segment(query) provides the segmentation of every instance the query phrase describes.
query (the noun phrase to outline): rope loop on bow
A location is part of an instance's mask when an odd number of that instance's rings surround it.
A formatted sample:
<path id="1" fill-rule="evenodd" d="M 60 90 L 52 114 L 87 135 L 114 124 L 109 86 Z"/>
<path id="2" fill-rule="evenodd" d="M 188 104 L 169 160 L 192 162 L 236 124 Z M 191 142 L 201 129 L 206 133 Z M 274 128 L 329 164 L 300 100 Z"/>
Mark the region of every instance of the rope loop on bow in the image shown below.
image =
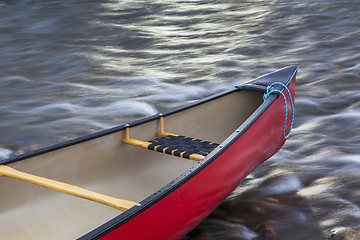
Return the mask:
<path id="1" fill-rule="evenodd" d="M 283 137 L 287 139 L 290 136 L 292 128 L 293 128 L 294 116 L 294 108 L 292 98 L 290 91 L 286 85 L 282 83 L 278 82 L 275 82 L 270 85 L 267 88 L 266 92 L 263 97 L 264 101 L 272 94 L 275 93 L 281 94 L 284 100 L 285 104 L 285 119 L 283 129 Z M 287 124 L 288 114 L 287 100 L 285 95 L 282 91 L 275 89 L 271 89 L 276 85 L 281 85 L 288 93 L 291 105 L 292 116 L 290 128 L 288 134 L 285 134 L 285 129 Z"/>

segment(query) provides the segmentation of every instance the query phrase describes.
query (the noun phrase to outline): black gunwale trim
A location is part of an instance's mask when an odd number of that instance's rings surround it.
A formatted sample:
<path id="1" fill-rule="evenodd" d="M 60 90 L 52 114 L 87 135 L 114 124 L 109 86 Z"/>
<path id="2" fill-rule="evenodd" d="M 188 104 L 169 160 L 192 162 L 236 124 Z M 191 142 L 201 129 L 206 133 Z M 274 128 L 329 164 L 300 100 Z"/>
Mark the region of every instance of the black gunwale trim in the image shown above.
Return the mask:
<path id="1" fill-rule="evenodd" d="M 84 142 L 90 140 L 98 138 L 117 132 L 124 130 L 127 127 L 133 127 L 139 125 L 158 119 L 162 116 L 166 116 L 174 114 L 181 111 L 195 107 L 202 104 L 213 100 L 240 90 L 244 90 L 265 91 L 264 86 L 258 83 L 254 84 L 254 82 L 281 71 L 287 69 L 294 69 L 293 77 L 297 71 L 297 66 L 291 66 L 280 70 L 260 77 L 256 79 L 243 84 L 239 86 L 235 86 L 235 89 L 228 90 L 199 100 L 192 103 L 169 110 L 162 113 L 157 114 L 137 120 L 129 123 L 125 123 L 115 127 L 105 130 L 73 139 L 46 147 L 20 155 L 1 160 L 0 159 L 0 164 L 4 165 L 16 162 L 37 156 L 43 154 L 67 147 Z"/>
<path id="2" fill-rule="evenodd" d="M 129 123 L 125 123 L 115 127 L 87 135 L 56 144 L 33 151 L 20 155 L 1 160 L 0 159 L 0 164 L 4 165 L 28 159 L 33 157 L 64 148 L 84 142 L 98 138 L 118 132 L 122 131 L 127 127 L 132 127 L 140 125 L 158 119 L 162 116 L 166 117 L 167 116 L 195 107 L 202 104 L 235 92 L 238 89 L 232 89 L 213 95 L 189 104 L 178 107 L 165 112 L 149 116 L 149 117 L 142 118 Z"/>
<path id="3" fill-rule="evenodd" d="M 175 191 L 211 164 L 243 135 L 268 109 L 275 101 L 279 96 L 275 94 L 276 95 L 271 95 L 258 107 L 250 117 L 223 142 L 200 162 L 192 167 L 156 192 L 144 199 L 139 204 L 119 215 L 81 237 L 77 240 L 94 239 L 99 239 L 129 221 L 154 205 Z M 163 116 L 170 115 L 186 109 L 190 108 L 226 95 L 231 93 L 245 90 L 266 92 L 266 88 L 261 84 L 254 84 L 258 79 L 265 78 L 269 75 L 285 70 L 292 70 L 292 74 L 282 81 L 288 87 L 296 75 L 298 68 L 295 66 L 291 66 L 269 74 L 249 82 L 241 86 L 236 86 L 234 90 L 230 90 L 226 92 L 201 100 L 189 105 L 164 113 Z M 156 117 L 148 121 L 158 118 Z M 141 123 L 136 123 L 137 125 Z"/>

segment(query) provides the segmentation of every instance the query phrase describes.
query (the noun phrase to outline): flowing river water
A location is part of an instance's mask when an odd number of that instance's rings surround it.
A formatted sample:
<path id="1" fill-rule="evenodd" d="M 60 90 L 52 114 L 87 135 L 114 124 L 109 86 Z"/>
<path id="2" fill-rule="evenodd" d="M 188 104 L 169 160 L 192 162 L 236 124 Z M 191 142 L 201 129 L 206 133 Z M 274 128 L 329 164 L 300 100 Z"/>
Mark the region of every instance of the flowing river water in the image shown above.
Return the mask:
<path id="1" fill-rule="evenodd" d="M 282 149 L 268 161 L 258 167 L 233 193 L 230 197 L 184 239 L 200 240 L 231 239 L 360 239 L 360 4 L 358 0 L 306 0 L 158 1 L 154 0 L 140 1 L 99 1 L 71 0 L 67 1 L 7 0 L 0 3 L 0 159 L 101 130 L 178 106 L 233 87 L 237 84 L 289 65 L 297 65 L 299 69 L 295 105 L 295 122 L 292 134 Z"/>

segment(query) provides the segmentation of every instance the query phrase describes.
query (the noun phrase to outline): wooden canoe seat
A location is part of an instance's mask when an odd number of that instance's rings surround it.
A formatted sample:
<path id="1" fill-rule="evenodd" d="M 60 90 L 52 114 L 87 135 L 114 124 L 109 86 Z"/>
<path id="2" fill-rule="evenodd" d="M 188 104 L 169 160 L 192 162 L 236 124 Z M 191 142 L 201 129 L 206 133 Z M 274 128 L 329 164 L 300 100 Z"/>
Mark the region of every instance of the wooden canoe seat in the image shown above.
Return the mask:
<path id="1" fill-rule="evenodd" d="M 218 146 L 219 144 L 203 140 L 171 133 L 165 132 L 163 126 L 163 116 L 160 119 L 160 125 L 161 131 L 157 133 L 158 138 L 148 141 L 144 141 L 133 139 L 129 137 L 129 128 L 126 128 L 126 137 L 121 142 L 144 148 L 171 155 L 189 159 L 192 160 L 199 161 L 201 160 Z"/>
<path id="2" fill-rule="evenodd" d="M 193 160 L 200 160 L 202 159 L 218 146 L 218 144 L 194 138 L 184 136 L 180 135 L 169 135 L 161 137 L 149 141 L 151 144 L 148 145 L 148 149 L 169 154 L 176 156 L 185 158 Z"/>

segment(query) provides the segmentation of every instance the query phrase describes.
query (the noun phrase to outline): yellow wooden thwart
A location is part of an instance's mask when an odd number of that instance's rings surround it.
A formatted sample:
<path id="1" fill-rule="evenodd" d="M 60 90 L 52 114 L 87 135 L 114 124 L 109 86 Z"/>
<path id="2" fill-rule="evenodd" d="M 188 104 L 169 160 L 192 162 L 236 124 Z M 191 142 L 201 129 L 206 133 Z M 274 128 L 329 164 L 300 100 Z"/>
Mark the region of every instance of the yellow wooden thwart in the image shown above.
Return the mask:
<path id="1" fill-rule="evenodd" d="M 10 177 L 47 188 L 70 195 L 86 199 L 103 204 L 107 205 L 121 211 L 126 211 L 138 203 L 135 202 L 116 198 L 105 195 L 88 190 L 72 185 L 65 183 L 53 180 L 30 174 L 16 170 L 10 167 L 4 165 L 0 165 L 0 176 Z"/>

